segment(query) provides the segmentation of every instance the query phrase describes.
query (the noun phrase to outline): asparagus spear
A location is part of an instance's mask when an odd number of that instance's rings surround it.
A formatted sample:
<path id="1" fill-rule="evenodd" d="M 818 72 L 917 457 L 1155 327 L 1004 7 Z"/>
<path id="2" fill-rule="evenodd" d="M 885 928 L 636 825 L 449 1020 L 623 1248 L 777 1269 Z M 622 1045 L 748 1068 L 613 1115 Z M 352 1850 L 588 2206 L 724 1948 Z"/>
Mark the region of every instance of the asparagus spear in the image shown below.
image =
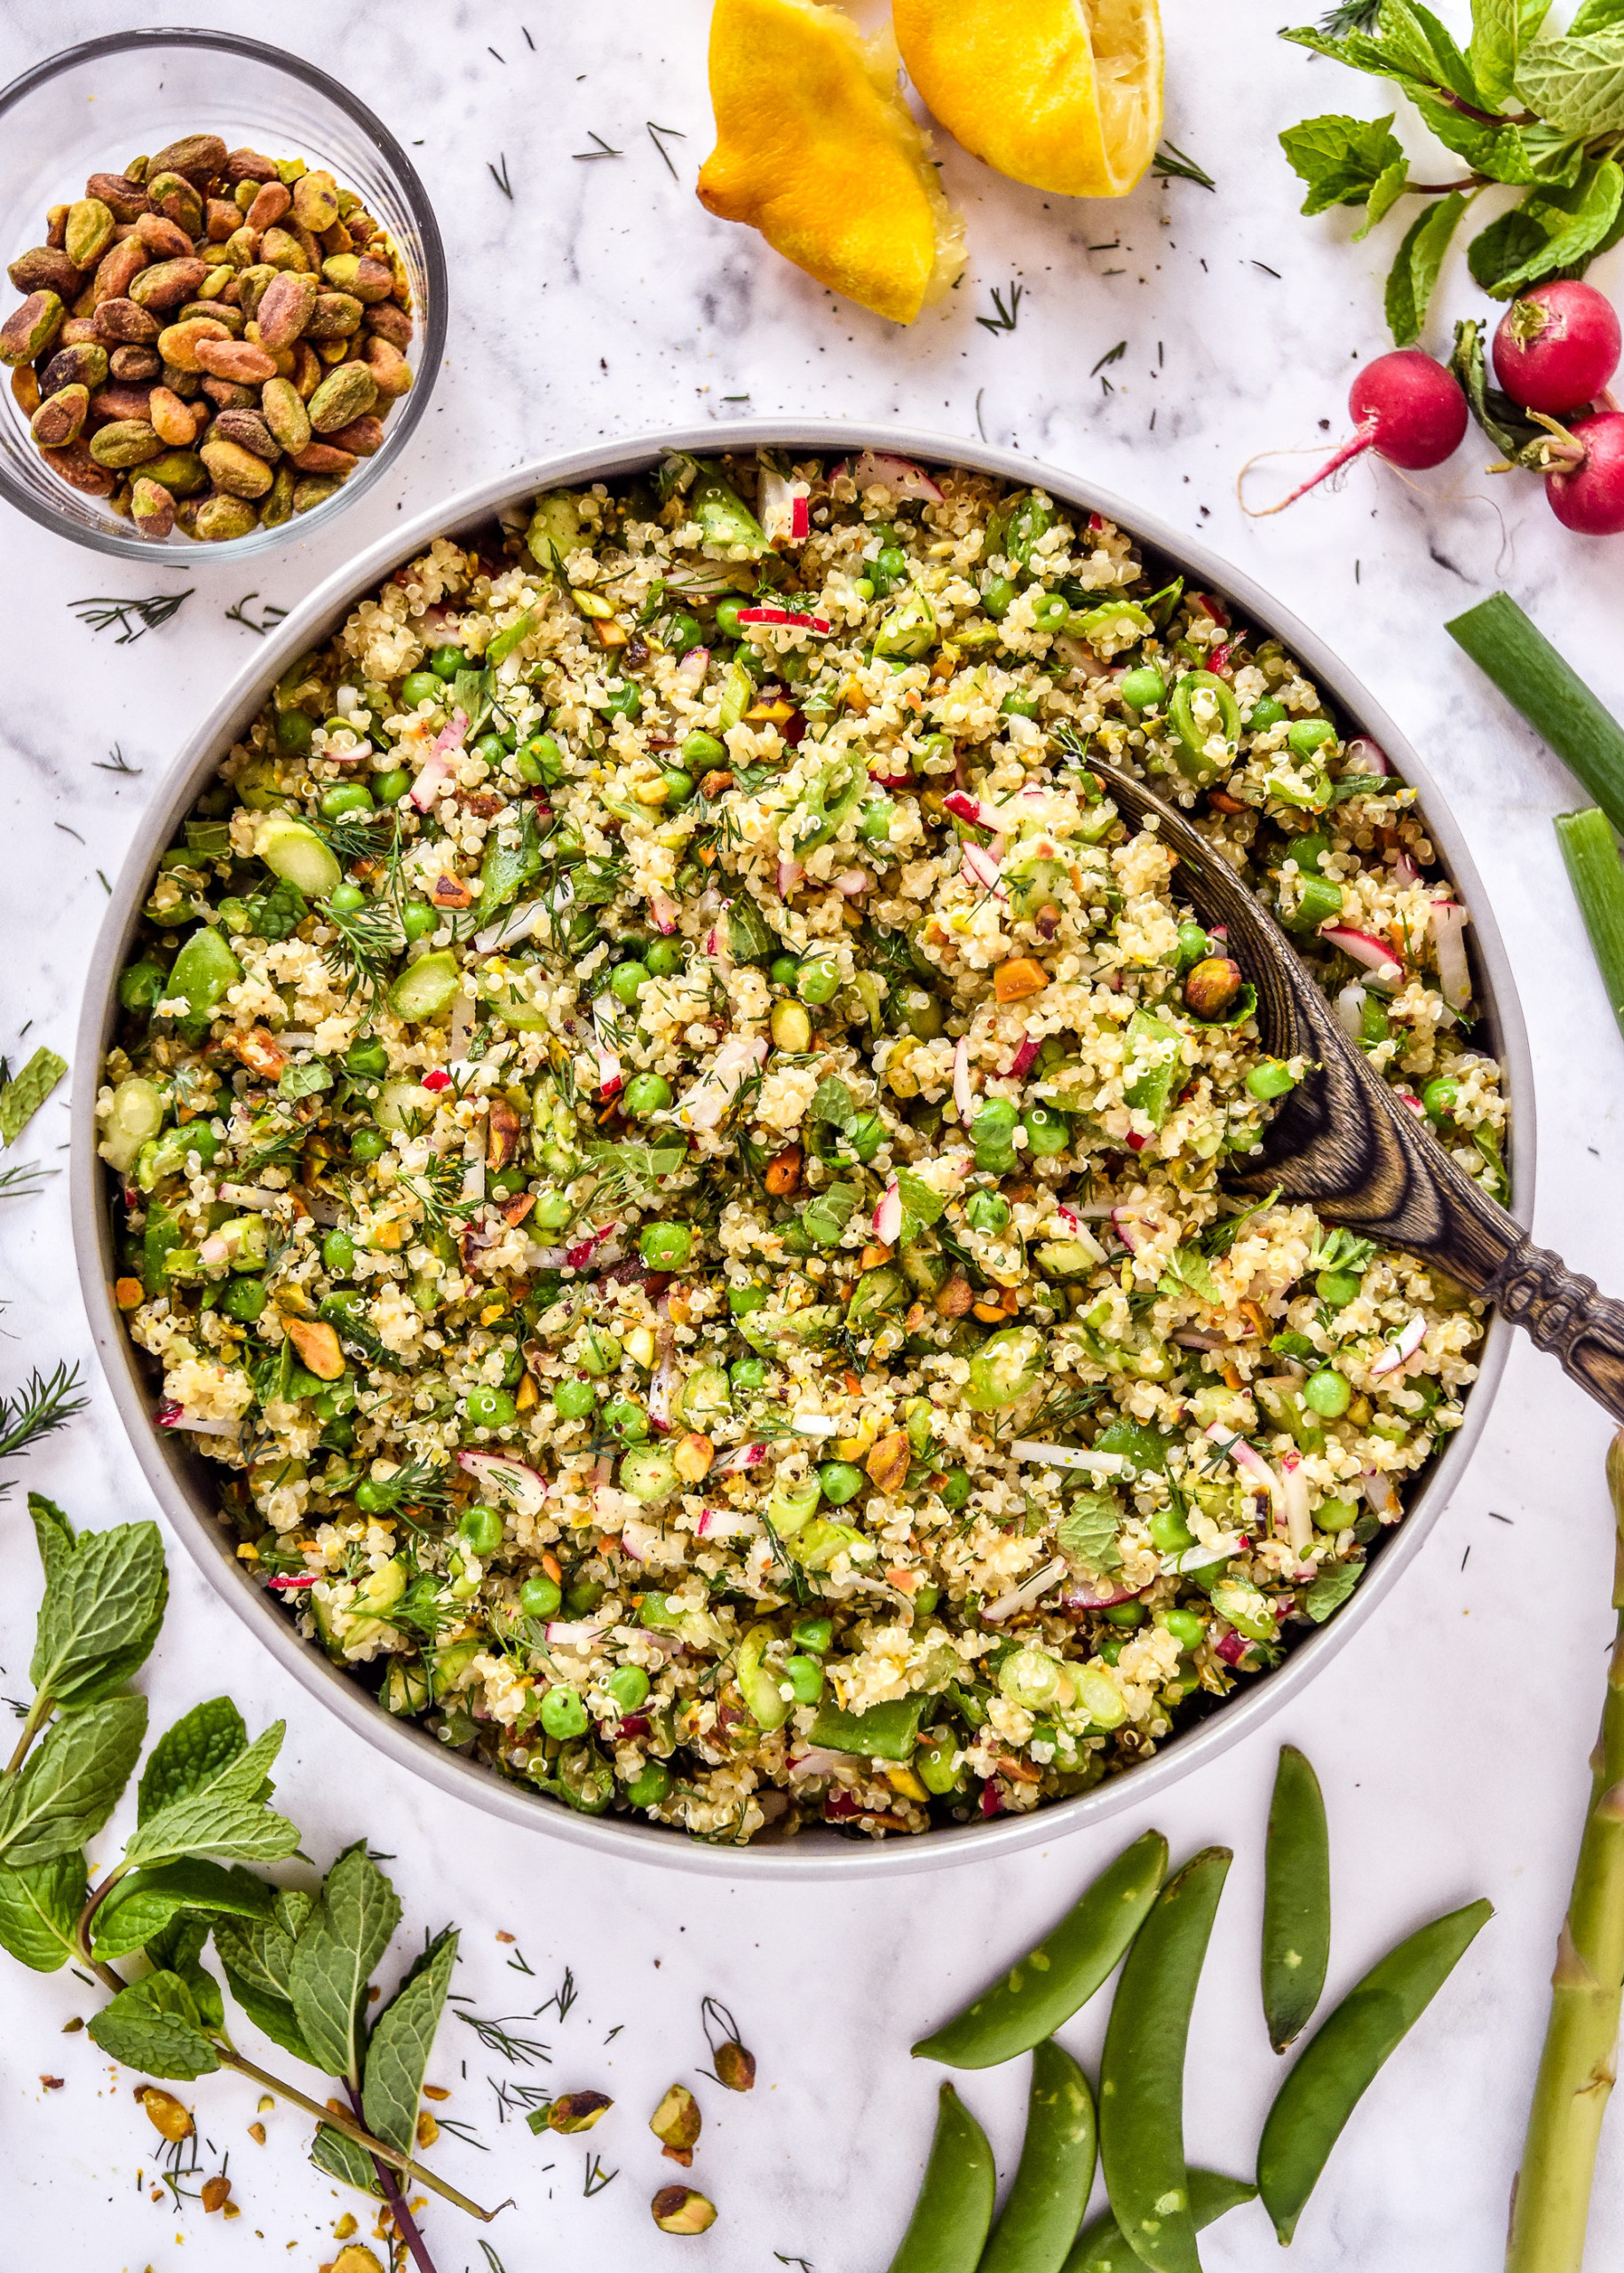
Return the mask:
<path id="1" fill-rule="evenodd" d="M 1618 1433 L 1608 1452 L 1607 1473 L 1618 1532 L 1612 1599 L 1619 1619 L 1596 1748 L 1592 1754 L 1592 1792 L 1552 1981 L 1551 2010 L 1526 2133 L 1522 2168 L 1514 2185 L 1506 2273 L 1580 2273 L 1590 2194 L 1603 2118 L 1612 2086 L 1624 1979 L 1624 1431 Z"/>

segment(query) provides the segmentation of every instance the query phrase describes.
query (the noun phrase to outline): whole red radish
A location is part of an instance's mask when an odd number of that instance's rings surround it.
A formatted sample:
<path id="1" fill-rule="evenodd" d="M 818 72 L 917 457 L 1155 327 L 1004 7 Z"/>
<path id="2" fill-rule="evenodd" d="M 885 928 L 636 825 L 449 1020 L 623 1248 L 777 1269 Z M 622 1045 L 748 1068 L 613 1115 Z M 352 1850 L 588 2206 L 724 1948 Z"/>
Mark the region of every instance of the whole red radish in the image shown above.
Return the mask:
<path id="1" fill-rule="evenodd" d="M 1379 356 L 1357 376 L 1350 391 L 1349 407 L 1357 432 L 1317 472 L 1271 511 L 1282 510 L 1367 448 L 1392 464 L 1410 471 L 1433 468 L 1452 455 L 1464 437 L 1469 419 L 1467 399 L 1453 374 L 1420 349 L 1404 349 Z"/>
<path id="2" fill-rule="evenodd" d="M 1564 526 L 1580 534 L 1600 535 L 1624 533 L 1624 413 L 1607 411 L 1574 422 L 1568 431 L 1583 449 L 1583 460 L 1572 469 L 1549 472 L 1545 479 L 1546 494 L 1554 512 Z"/>
<path id="3" fill-rule="evenodd" d="M 1497 328 L 1493 345 L 1493 359 L 1499 384 L 1514 401 L 1528 410 L 1559 416 L 1593 400 L 1606 387 L 1620 362 L 1621 344 L 1620 321 L 1611 303 L 1596 289 L 1575 279 L 1544 283 L 1516 299 Z"/>

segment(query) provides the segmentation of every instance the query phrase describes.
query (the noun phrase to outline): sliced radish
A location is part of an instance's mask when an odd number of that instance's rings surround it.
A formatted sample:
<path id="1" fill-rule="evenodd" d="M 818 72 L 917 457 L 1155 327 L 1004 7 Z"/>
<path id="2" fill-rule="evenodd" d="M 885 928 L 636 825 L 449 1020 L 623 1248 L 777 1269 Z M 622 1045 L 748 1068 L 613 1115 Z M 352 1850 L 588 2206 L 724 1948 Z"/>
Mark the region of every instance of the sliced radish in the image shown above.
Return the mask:
<path id="1" fill-rule="evenodd" d="M 1283 1488 L 1279 1476 L 1247 1440 L 1227 1429 L 1223 1423 L 1214 1422 L 1205 1431 L 1207 1437 L 1227 1452 L 1238 1468 L 1253 1481 L 1267 1489 L 1272 1505 L 1279 1506 L 1282 1499 Z"/>
<path id="2" fill-rule="evenodd" d="M 1347 769 L 1351 774 L 1385 776 L 1391 772 L 1390 762 L 1382 748 L 1367 736 L 1356 736 L 1344 746 Z"/>
<path id="3" fill-rule="evenodd" d="M 787 900 L 801 881 L 804 872 L 803 863 L 794 858 L 781 857 L 777 865 L 776 886 L 780 897 Z"/>
<path id="4" fill-rule="evenodd" d="M 685 653 L 678 666 L 675 676 L 679 691 L 691 695 L 703 682 L 709 661 L 709 650 L 701 645 L 691 649 Z"/>
<path id="5" fill-rule="evenodd" d="M 1393 856 L 1393 879 L 1396 885 L 1406 889 L 1414 887 L 1420 881 L 1420 871 L 1407 851 L 1401 849 Z"/>
<path id="6" fill-rule="evenodd" d="M 662 936 L 669 936 L 676 931 L 678 916 L 677 906 L 667 893 L 656 887 L 650 890 L 648 896 L 648 904 L 652 918 Z"/>
<path id="7" fill-rule="evenodd" d="M 708 1538 L 741 1537 L 757 1532 L 760 1528 L 758 1518 L 747 1511 L 714 1508 L 707 1506 L 701 1511 L 696 1525 L 696 1535 Z"/>
<path id="8" fill-rule="evenodd" d="M 979 847 L 967 842 L 961 848 L 961 874 L 964 880 L 1001 899 L 1007 899 L 1007 892 L 1002 882 L 1002 872 L 999 863 Z"/>
<path id="9" fill-rule="evenodd" d="M 1010 1069 L 1011 1078 L 1019 1078 L 1028 1071 L 1038 1057 L 1042 1045 L 1038 1038 L 1028 1036 L 1021 1044 Z"/>
<path id="10" fill-rule="evenodd" d="M 969 1065 L 969 1037 L 965 1035 L 959 1038 L 955 1049 L 953 1074 L 953 1088 L 955 1102 L 963 1123 L 968 1125 L 974 1110 L 974 1096 Z"/>
<path id="11" fill-rule="evenodd" d="M 1110 1608 L 1134 1598 L 1146 1591 L 1152 1580 L 1138 1588 L 1125 1587 L 1107 1580 L 1101 1580 L 1096 1586 L 1079 1580 L 1067 1587 L 1062 1596 L 1060 1607 L 1066 1614 L 1075 1616 Z"/>
<path id="12" fill-rule="evenodd" d="M 1363 1033 L 1363 1018 L 1367 997 L 1366 989 L 1358 980 L 1350 982 L 1339 991 L 1335 1000 L 1335 1010 L 1339 1022 L 1351 1039 L 1358 1041 Z"/>
<path id="13" fill-rule="evenodd" d="M 456 1456 L 458 1466 L 482 1484 L 500 1493 L 519 1512 L 533 1517 L 540 1513 L 549 1488 L 547 1479 L 533 1467 L 507 1456 L 481 1452 L 459 1450 Z"/>
<path id="14" fill-rule="evenodd" d="M 1363 1471 L 1360 1480 L 1366 1499 L 1373 1510 L 1384 1522 L 1396 1520 L 1401 1511 L 1400 1503 L 1390 1479 L 1385 1472 L 1373 1468 Z"/>
<path id="15" fill-rule="evenodd" d="M 943 796 L 943 810 L 973 826 L 994 827 L 994 820 L 989 808 L 984 807 L 980 800 L 967 791 L 956 789 Z"/>
<path id="16" fill-rule="evenodd" d="M 868 871 L 860 867 L 853 867 L 844 871 L 833 880 L 835 889 L 846 898 L 852 899 L 860 897 L 871 888 L 874 879 Z"/>
<path id="17" fill-rule="evenodd" d="M 451 1075 L 444 1068 L 435 1068 L 424 1073 L 420 1086 L 429 1091 L 438 1093 L 448 1088 L 451 1082 Z"/>
<path id="18" fill-rule="evenodd" d="M 545 1628 L 545 1638 L 549 1647 L 582 1650 L 590 1647 L 603 1629 L 599 1625 L 589 1621 L 552 1620 Z"/>
<path id="19" fill-rule="evenodd" d="M 1436 961 L 1444 999 L 1451 1010 L 1462 1014 L 1469 1008 L 1471 998 L 1471 982 L 1463 935 L 1469 918 L 1467 909 L 1454 900 L 1434 900 L 1430 907 Z"/>
<path id="20" fill-rule="evenodd" d="M 1382 1376 L 1397 1370 L 1418 1350 L 1425 1336 L 1426 1322 L 1423 1315 L 1418 1312 L 1406 1322 L 1394 1341 L 1386 1346 L 1370 1366 L 1372 1378 Z"/>
<path id="21" fill-rule="evenodd" d="M 873 1225 L 876 1239 L 884 1245 L 893 1246 L 900 1236 L 903 1216 L 903 1208 L 898 1179 L 894 1175 L 889 1181 L 874 1212 Z"/>
<path id="22" fill-rule="evenodd" d="M 1216 1655 L 1232 1666 L 1240 1667 L 1253 1646 L 1250 1641 L 1231 1628 L 1224 1632 L 1214 1645 Z"/>
<path id="23" fill-rule="evenodd" d="M 735 1473 L 762 1463 L 767 1457 L 767 1446 L 763 1443 L 752 1442 L 742 1445 L 717 1462 L 714 1473 L 720 1474 Z"/>
<path id="24" fill-rule="evenodd" d="M 1388 992 L 1399 983 L 1404 974 L 1388 944 L 1362 931 L 1338 923 L 1323 927 L 1318 935 L 1371 972 L 1371 983 Z"/>
<path id="25" fill-rule="evenodd" d="M 860 491 L 876 487 L 884 487 L 898 499 L 940 502 L 944 495 L 938 484 L 915 463 L 896 454 L 864 449 L 851 469 L 852 478 Z"/>
<path id="26" fill-rule="evenodd" d="M 1309 1503 L 1309 1485 L 1299 1458 L 1295 1454 L 1285 1456 L 1281 1464 L 1281 1496 L 1279 1510 L 1289 1543 L 1299 1556 L 1304 1554 L 1313 1541 L 1313 1529 Z"/>
<path id="27" fill-rule="evenodd" d="M 618 1228 L 618 1224 L 612 1224 L 592 1233 L 583 1240 L 564 1249 L 564 1259 L 567 1267 L 576 1270 L 583 1268 L 597 1247 L 607 1241 Z"/>
<path id="28" fill-rule="evenodd" d="M 1065 1556 L 1056 1556 L 1046 1564 L 1030 1578 L 983 1608 L 981 1614 L 984 1622 L 999 1622 L 1035 1604 L 1042 1596 L 1066 1576 L 1069 1567 Z"/>
<path id="29" fill-rule="evenodd" d="M 455 778 L 448 755 L 462 747 L 469 722 L 466 713 L 458 710 L 435 740 L 411 787 L 398 802 L 413 805 L 419 812 L 429 811 L 447 780 Z"/>
<path id="30" fill-rule="evenodd" d="M 1131 1464 L 1125 1454 L 1097 1451 L 1090 1447 L 1066 1446 L 1041 1440 L 1017 1439 L 1010 1446 L 1011 1456 L 1018 1461 L 1029 1461 L 1043 1464 L 1105 1475 L 1120 1474 L 1130 1469 Z"/>
<path id="31" fill-rule="evenodd" d="M 747 1039 L 731 1038 L 722 1044 L 711 1066 L 689 1090 L 677 1107 L 675 1117 L 680 1126 L 713 1129 L 729 1111 L 748 1073 L 766 1058 L 771 1045 L 764 1035 Z"/>
<path id="32" fill-rule="evenodd" d="M 737 621 L 741 626 L 765 625 L 805 630 L 825 637 L 831 629 L 829 620 L 811 613 L 767 606 L 740 610 Z"/>
<path id="33" fill-rule="evenodd" d="M 527 938 L 550 914 L 549 902 L 539 898 L 511 908 L 499 920 L 475 935 L 471 944 L 479 955 L 488 954 Z M 573 900 L 573 889 L 566 875 L 556 889 L 554 905 L 560 909 Z"/>
<path id="34" fill-rule="evenodd" d="M 789 479 L 765 466 L 760 470 L 757 504 L 758 517 L 768 542 L 775 545 L 804 542 L 810 535 L 809 483 Z"/>

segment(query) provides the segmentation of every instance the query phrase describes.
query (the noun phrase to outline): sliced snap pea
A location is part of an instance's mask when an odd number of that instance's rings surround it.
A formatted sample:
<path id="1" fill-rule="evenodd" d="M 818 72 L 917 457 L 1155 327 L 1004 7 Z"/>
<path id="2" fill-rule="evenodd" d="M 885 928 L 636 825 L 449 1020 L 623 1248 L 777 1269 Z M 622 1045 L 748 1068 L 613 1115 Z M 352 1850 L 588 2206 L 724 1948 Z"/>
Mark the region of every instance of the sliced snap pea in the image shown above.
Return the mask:
<path id="1" fill-rule="evenodd" d="M 1113 1971 L 1152 1908 L 1167 1871 L 1168 1844 L 1162 1834 L 1152 1830 L 1129 1845 L 1091 1884 L 1050 1934 L 972 2003 L 939 2031 L 913 2045 L 913 2054 L 963 2069 L 994 2065 L 1035 2046 L 1059 2027 L 1091 1997 Z"/>
<path id="2" fill-rule="evenodd" d="M 1197 1854 L 1168 1881 L 1134 1942 L 1113 2002 L 1100 2067 L 1100 2152 L 1112 2207 L 1126 2237 L 1151 2273 L 1200 2273 L 1183 2141 L 1182 2111 L 1184 2055 L 1191 2013 L 1216 1910 L 1232 1858 L 1228 1849 L 1210 1848 Z"/>
<path id="3" fill-rule="evenodd" d="M 975 2273 L 992 2220 L 995 2194 L 995 2169 L 991 2149 L 981 2126 L 961 2102 L 950 2083 L 942 2083 L 933 2142 L 912 2216 L 888 2273 Z"/>
<path id="4" fill-rule="evenodd" d="M 1330 1893 L 1328 1841 L 1323 1796 L 1311 1764 L 1295 1746 L 1281 1747 L 1268 1823 L 1262 1948 L 1262 1990 L 1265 2019 L 1273 2049 L 1282 2053 L 1309 2023 L 1323 1989 L 1330 1942 Z"/>
<path id="5" fill-rule="evenodd" d="M 1094 2106 L 1087 2079 L 1074 2059 L 1050 2039 L 1034 2047 L 1025 2135 L 1017 2174 L 978 2267 L 978 2273 L 1058 2273 L 1086 2209 L 1096 2166 L 1097 2133 Z"/>
<path id="6" fill-rule="evenodd" d="M 1114 2217 L 1108 2213 L 1081 2233 L 1064 2263 L 1061 2273 L 1142 2273 L 1141 2261 L 1126 2242 Z M 1197 2229 L 1204 2229 L 1232 2208 L 1256 2198 L 1257 2188 L 1250 2182 L 1198 2169 L 1190 2169 L 1189 2181 L 1192 2214 Z"/>
<path id="7" fill-rule="evenodd" d="M 1346 2122 L 1369 2083 L 1432 1999 L 1493 1912 L 1493 1905 L 1484 1898 L 1420 1928 L 1378 1962 L 1320 2026 L 1283 2082 L 1266 2119 L 1259 2145 L 1257 2175 L 1260 2190 L 1282 2245 L 1291 2240 L 1298 2218 Z"/>

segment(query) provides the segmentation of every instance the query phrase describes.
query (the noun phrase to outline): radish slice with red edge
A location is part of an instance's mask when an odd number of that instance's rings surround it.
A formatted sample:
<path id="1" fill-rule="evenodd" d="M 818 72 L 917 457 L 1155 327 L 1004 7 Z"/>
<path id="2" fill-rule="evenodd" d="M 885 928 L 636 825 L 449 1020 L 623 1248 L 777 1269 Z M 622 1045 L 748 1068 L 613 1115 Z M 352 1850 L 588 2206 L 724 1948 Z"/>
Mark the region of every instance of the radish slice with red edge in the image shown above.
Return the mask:
<path id="1" fill-rule="evenodd" d="M 873 1225 L 876 1239 L 887 1246 L 893 1246 L 900 1236 L 903 1216 L 903 1205 L 900 1196 L 898 1177 L 891 1176 L 874 1212 Z"/>
<path id="2" fill-rule="evenodd" d="M 1384 1348 L 1369 1367 L 1372 1377 L 1381 1377 L 1397 1370 L 1419 1349 L 1425 1336 L 1426 1326 L 1424 1316 L 1418 1312 L 1407 1321 L 1395 1340 Z"/>
<path id="3" fill-rule="evenodd" d="M 981 1616 L 984 1622 L 1000 1622 L 1034 1604 L 1068 1573 L 1069 1565 L 1064 1556 L 1055 1556 L 1031 1577 L 983 1608 Z"/>
<path id="4" fill-rule="evenodd" d="M 469 722 L 467 715 L 459 710 L 437 737 L 411 786 L 397 803 L 408 804 L 422 812 L 431 809 L 446 781 L 455 778 L 448 755 L 462 747 Z"/>
<path id="5" fill-rule="evenodd" d="M 944 494 L 937 483 L 913 462 L 896 454 L 864 449 L 851 469 L 852 478 L 860 491 L 876 487 L 885 487 L 898 499 L 940 502 Z"/>
<path id="6" fill-rule="evenodd" d="M 548 1493 L 548 1480 L 536 1469 L 515 1459 L 503 1455 L 460 1449 L 456 1455 L 457 1465 L 480 1483 L 503 1493 L 519 1511 L 531 1516 L 539 1513 Z"/>
<path id="7" fill-rule="evenodd" d="M 819 615 L 772 606 L 741 609 L 736 620 L 742 626 L 763 625 L 807 630 L 820 635 L 827 635 L 831 628 L 829 621 Z"/>
<path id="8" fill-rule="evenodd" d="M 1400 982 L 1403 973 L 1389 945 L 1370 934 L 1350 926 L 1333 924 L 1323 927 L 1318 935 L 1371 972 L 1370 983 L 1383 991 L 1390 991 Z"/>

